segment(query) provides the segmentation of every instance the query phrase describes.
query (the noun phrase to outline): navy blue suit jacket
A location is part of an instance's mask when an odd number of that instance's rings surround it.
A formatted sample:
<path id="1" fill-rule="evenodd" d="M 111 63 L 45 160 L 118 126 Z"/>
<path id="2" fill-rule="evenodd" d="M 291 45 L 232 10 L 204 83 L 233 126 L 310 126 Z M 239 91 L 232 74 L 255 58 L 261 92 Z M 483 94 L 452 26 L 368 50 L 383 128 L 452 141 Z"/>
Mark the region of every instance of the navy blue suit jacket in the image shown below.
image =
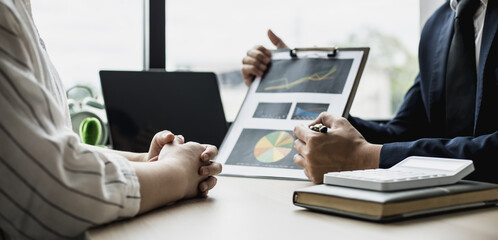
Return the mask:
<path id="1" fill-rule="evenodd" d="M 413 155 L 473 159 L 476 170 L 467 179 L 485 181 L 498 183 L 498 39 L 497 35 L 498 23 L 498 1 L 489 1 L 486 12 L 480 54 L 477 80 L 475 122 L 473 136 L 465 136 L 450 138 L 445 135 L 445 85 L 446 65 L 449 48 L 453 32 L 454 12 L 447 2 L 436 11 L 426 23 L 422 32 L 419 48 L 419 65 L 420 71 L 413 85 L 406 95 L 403 103 L 395 117 L 386 124 L 379 124 L 353 117 L 347 119 L 358 129 L 369 142 L 384 144 L 381 151 L 380 162 L 380 167 L 389 167 L 409 156 Z"/>

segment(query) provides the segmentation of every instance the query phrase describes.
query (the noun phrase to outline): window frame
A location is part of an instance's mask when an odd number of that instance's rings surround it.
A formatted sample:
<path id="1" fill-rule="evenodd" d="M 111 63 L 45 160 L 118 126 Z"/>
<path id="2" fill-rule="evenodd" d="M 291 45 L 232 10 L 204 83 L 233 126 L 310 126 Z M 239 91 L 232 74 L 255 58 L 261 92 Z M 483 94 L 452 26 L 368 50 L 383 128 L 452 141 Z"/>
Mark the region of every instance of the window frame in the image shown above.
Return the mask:
<path id="1" fill-rule="evenodd" d="M 166 62 L 166 0 L 144 0 L 144 39 L 144 70 L 157 69 L 165 70 Z"/>

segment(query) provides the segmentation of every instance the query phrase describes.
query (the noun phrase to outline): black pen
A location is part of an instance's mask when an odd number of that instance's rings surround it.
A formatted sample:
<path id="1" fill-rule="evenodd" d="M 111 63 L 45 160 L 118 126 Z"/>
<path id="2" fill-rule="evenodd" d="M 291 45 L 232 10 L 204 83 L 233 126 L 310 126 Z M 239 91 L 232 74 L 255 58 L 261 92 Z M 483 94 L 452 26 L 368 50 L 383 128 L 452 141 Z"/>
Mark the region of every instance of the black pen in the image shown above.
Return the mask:
<path id="1" fill-rule="evenodd" d="M 308 127 L 310 128 L 310 129 L 314 131 L 323 133 L 327 133 L 328 129 L 328 128 L 321 123 L 316 124 Z"/>

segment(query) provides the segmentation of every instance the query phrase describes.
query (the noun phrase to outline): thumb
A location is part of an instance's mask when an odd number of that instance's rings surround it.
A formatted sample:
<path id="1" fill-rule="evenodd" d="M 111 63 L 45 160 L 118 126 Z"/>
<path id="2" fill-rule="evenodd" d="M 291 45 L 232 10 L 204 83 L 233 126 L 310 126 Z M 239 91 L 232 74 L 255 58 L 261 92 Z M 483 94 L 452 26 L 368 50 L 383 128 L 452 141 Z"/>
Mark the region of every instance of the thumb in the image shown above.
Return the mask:
<path id="1" fill-rule="evenodd" d="M 158 160 L 158 156 L 156 156 L 154 157 L 147 161 L 152 162 L 153 162 Z"/>
<path id="2" fill-rule="evenodd" d="M 321 123 L 326 126 L 330 128 L 331 127 L 332 127 L 335 117 L 329 113 L 325 112 L 322 112 L 309 126 L 315 125 L 316 124 Z"/>
<path id="3" fill-rule="evenodd" d="M 163 147 L 165 145 L 174 141 L 175 137 L 176 136 L 169 131 L 165 130 L 164 131 L 157 133 L 152 140 L 152 142 L 150 146 L 149 151 L 145 156 L 147 161 L 152 161 L 153 157 L 157 156 Z"/>
<path id="4" fill-rule="evenodd" d="M 270 40 L 278 49 L 283 48 L 288 48 L 288 46 L 275 34 L 269 28 L 268 32 L 268 36 Z"/>
<path id="5" fill-rule="evenodd" d="M 173 142 L 175 138 L 175 135 L 168 131 L 163 131 L 165 132 L 161 133 L 159 140 L 158 138 L 158 143 L 160 147 L 161 147 L 166 144 Z"/>

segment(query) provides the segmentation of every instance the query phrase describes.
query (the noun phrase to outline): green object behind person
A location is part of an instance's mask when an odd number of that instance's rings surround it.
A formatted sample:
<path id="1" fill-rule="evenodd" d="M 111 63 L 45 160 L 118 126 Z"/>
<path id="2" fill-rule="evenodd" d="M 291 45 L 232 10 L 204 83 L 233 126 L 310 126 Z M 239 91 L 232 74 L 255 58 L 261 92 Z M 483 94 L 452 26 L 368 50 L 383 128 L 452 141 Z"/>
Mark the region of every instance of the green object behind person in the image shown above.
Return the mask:
<path id="1" fill-rule="evenodd" d="M 83 120 L 80 125 L 79 132 L 82 142 L 91 145 L 96 145 L 99 143 L 102 133 L 102 127 L 100 122 L 97 118 L 93 117 L 88 117 Z"/>

